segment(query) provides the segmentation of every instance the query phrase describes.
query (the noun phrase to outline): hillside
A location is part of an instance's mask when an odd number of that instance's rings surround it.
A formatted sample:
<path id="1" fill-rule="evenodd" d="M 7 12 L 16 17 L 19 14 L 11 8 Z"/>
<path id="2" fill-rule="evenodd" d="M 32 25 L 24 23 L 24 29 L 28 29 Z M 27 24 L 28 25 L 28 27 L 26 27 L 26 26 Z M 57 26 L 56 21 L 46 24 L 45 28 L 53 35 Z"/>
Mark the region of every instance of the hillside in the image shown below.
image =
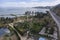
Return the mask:
<path id="1" fill-rule="evenodd" d="M 38 6 L 33 8 L 38 8 L 49 9 L 53 7 L 54 6 L 44 6 L 46 7 L 42 6 Z"/>
<path id="2" fill-rule="evenodd" d="M 55 12 L 59 17 L 60 15 L 60 4 L 56 5 L 56 6 L 52 8 L 53 12 Z"/>

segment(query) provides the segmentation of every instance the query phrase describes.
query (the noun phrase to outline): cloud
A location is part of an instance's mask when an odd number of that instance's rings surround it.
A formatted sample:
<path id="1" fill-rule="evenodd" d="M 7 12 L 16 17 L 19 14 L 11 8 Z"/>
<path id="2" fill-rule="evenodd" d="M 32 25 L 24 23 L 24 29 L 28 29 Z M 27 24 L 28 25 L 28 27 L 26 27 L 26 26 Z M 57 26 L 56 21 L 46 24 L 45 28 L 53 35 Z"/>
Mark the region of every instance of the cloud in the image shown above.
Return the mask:
<path id="1" fill-rule="evenodd" d="M 30 0 L 33 1 L 40 1 L 38 0 Z"/>
<path id="2" fill-rule="evenodd" d="M 31 0 L 33 1 L 32 2 L 7 2 L 0 4 L 1 7 L 29 7 L 40 6 L 52 6 L 56 5 L 60 3 L 60 0 L 56 0 L 52 2 L 36 2 L 37 0 Z M 34 1 L 36 1 L 34 2 L 33 2 Z"/>
<path id="3" fill-rule="evenodd" d="M 56 0 L 55 2 L 56 4 L 60 4 L 60 0 Z"/>

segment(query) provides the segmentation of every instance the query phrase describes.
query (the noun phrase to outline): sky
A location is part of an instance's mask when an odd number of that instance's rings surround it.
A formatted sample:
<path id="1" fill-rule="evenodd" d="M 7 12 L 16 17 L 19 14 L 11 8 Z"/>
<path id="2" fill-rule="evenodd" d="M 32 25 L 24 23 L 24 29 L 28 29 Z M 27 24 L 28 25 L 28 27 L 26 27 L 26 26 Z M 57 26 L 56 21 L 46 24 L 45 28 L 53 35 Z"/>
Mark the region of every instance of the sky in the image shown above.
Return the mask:
<path id="1" fill-rule="evenodd" d="M 52 6 L 56 5 L 60 3 L 60 0 L 0 0 L 0 7 L 29 7 L 42 6 Z"/>

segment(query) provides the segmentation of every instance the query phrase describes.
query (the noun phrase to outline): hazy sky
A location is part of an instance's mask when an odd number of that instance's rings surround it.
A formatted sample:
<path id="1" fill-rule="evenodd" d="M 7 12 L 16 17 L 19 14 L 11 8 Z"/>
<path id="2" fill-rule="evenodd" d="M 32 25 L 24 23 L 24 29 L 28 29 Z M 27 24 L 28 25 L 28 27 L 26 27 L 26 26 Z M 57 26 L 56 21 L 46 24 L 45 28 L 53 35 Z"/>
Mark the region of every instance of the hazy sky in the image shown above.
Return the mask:
<path id="1" fill-rule="evenodd" d="M 41 6 L 53 6 L 60 3 L 60 0 L 0 0 L 0 7 L 28 7 Z"/>

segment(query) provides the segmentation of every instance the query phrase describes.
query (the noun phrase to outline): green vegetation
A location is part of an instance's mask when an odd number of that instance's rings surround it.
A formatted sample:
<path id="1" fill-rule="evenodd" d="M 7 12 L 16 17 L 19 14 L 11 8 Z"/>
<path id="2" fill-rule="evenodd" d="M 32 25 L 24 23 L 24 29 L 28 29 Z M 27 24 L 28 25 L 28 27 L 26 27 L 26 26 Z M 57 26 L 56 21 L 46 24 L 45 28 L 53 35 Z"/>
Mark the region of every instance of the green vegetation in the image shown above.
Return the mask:
<path id="1" fill-rule="evenodd" d="M 47 13 L 42 13 L 42 12 L 35 12 L 35 15 L 34 16 L 28 16 L 27 20 L 29 21 L 19 22 L 14 24 L 14 26 L 18 32 L 19 32 L 21 35 L 24 35 L 27 31 L 29 31 L 29 34 L 38 35 L 40 31 L 42 30 L 42 28 L 44 28 L 45 26 L 46 30 L 45 31 L 46 33 L 48 33 L 48 34 L 53 34 L 54 33 L 54 27 L 56 27 L 56 25 L 52 18 L 51 18 L 50 14 L 48 12 Z M 47 30 L 50 32 L 47 32 Z M 30 20 L 32 18 L 32 20 Z M 52 29 L 53 31 L 51 31 Z M 49 28 L 51 28 L 49 29 Z M 29 12 L 30 13 L 30 12 Z M 30 14 L 29 15 L 30 15 Z M 27 15 L 26 15 L 27 16 Z"/>
<path id="2" fill-rule="evenodd" d="M 7 17 L 8 18 L 0 17 L 0 27 L 4 26 L 9 23 L 12 23 L 13 22 L 13 18 L 9 18 Z"/>
<path id="3" fill-rule="evenodd" d="M 15 36 L 16 36 L 16 39 L 15 40 L 21 40 L 18 34 L 13 28 L 10 27 L 7 28 L 10 30 L 10 35 L 9 36 L 12 37 L 11 40 L 13 40 L 13 37 L 12 36 L 14 36 L 15 39 Z M 14 36 L 14 35 L 16 35 Z"/>
<path id="4" fill-rule="evenodd" d="M 8 18 L 1 17 L 0 19 L 0 23 L 6 24 L 4 23 L 9 23 L 13 22 L 13 18 L 10 18 L 6 17 Z"/>
<path id="5" fill-rule="evenodd" d="M 31 12 L 31 11 L 27 11 L 27 12 L 25 12 L 25 16 L 21 16 L 21 17 L 19 17 L 19 18 L 24 20 L 24 22 L 17 22 L 17 23 L 14 23 L 14 27 L 16 29 L 16 31 L 12 28 L 11 27 L 8 27 L 8 28 L 11 31 L 11 36 L 15 34 L 16 35 L 18 40 L 20 40 L 20 38 L 19 35 L 17 33 L 18 32 L 21 36 L 24 36 L 25 34 L 27 34 L 28 31 L 30 32 L 28 34 L 29 36 L 33 36 L 36 35 L 36 36 L 41 36 L 39 33 L 45 27 L 45 33 L 47 33 L 47 34 L 52 34 L 53 35 L 54 31 L 55 30 L 54 27 L 56 27 L 56 25 L 52 18 L 50 15 L 48 11 L 47 13 L 42 13 L 42 12 Z M 14 18 L 0 18 L 0 26 L 1 26 L 1 24 L 3 25 L 4 24 L 5 27 L 5 24 L 8 24 L 8 23 L 13 23 Z M 47 36 L 48 37 L 48 35 L 41 35 L 44 36 L 44 37 Z M 29 14 L 31 13 L 32 15 Z M 16 32 L 16 31 L 18 31 Z M 16 20 L 17 21 L 17 20 Z M 49 31 L 49 32 L 48 32 Z"/>
<path id="6" fill-rule="evenodd" d="M 60 4 L 57 5 L 51 9 L 51 10 L 57 14 L 59 17 L 60 15 Z"/>

